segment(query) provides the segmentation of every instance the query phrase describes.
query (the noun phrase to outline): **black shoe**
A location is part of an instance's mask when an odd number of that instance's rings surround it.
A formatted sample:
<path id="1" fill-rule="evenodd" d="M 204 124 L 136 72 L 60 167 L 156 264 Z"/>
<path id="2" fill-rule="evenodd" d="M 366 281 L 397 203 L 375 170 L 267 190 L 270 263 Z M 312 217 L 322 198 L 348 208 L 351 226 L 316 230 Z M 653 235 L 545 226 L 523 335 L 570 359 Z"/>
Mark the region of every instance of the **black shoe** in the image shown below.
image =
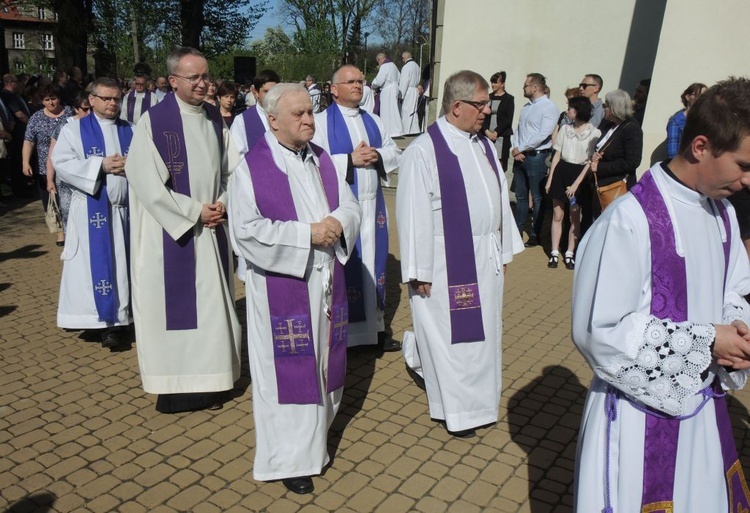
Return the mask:
<path id="1" fill-rule="evenodd" d="M 417 373 L 417 372 L 410 368 L 407 363 L 406 367 L 407 373 L 418 387 L 426 392 L 426 387 L 425 383 L 424 378 Z"/>
<path id="2" fill-rule="evenodd" d="M 295 478 L 282 479 L 283 485 L 289 490 L 297 494 L 306 494 L 310 493 L 314 491 L 314 487 L 313 482 L 311 477 L 297 477 Z"/>
<path id="3" fill-rule="evenodd" d="M 523 245 L 527 248 L 535 247 L 539 245 L 537 238 L 533 237 L 532 237 Z"/>
<path id="4" fill-rule="evenodd" d="M 380 349 L 384 352 L 396 352 L 401 350 L 402 348 L 401 344 L 397 341 L 387 336 L 385 332 L 378 332 L 378 345 Z"/>
<path id="5" fill-rule="evenodd" d="M 108 330 L 103 334 L 102 345 L 103 348 L 112 348 L 118 346 L 121 341 L 118 332 L 114 330 Z"/>
<path id="6" fill-rule="evenodd" d="M 566 256 L 565 255 L 564 262 L 566 269 L 570 270 L 574 270 L 575 266 L 575 262 L 573 258 L 574 257 Z"/>
<path id="7" fill-rule="evenodd" d="M 447 430 L 449 434 L 453 436 L 453 437 L 465 439 L 472 438 L 476 436 L 476 431 L 472 428 L 473 429 L 469 429 L 458 431 L 453 431 Z"/>
<path id="8" fill-rule="evenodd" d="M 557 268 L 559 259 L 558 255 L 551 255 L 549 259 L 547 266 L 549 268 Z"/>

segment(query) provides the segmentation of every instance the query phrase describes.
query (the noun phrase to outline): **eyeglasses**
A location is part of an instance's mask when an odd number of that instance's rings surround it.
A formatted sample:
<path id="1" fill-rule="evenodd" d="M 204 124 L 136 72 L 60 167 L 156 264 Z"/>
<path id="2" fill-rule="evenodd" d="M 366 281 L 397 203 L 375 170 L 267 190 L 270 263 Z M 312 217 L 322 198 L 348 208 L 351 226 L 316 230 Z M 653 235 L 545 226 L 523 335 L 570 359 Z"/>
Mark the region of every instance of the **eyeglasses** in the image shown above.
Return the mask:
<path id="1" fill-rule="evenodd" d="M 144 82 L 135 82 L 134 85 L 139 86 L 144 86 L 147 84 Z"/>
<path id="2" fill-rule="evenodd" d="M 90 107 L 80 107 L 76 109 L 79 110 L 83 112 L 89 112 L 91 110 Z"/>
<path id="3" fill-rule="evenodd" d="M 531 84 L 531 83 L 529 84 L 525 84 L 523 85 L 523 89 L 528 88 L 526 87 L 531 87 L 535 84 Z"/>
<path id="4" fill-rule="evenodd" d="M 354 79 L 350 80 L 336 83 L 335 85 L 352 85 L 356 84 L 361 86 L 364 85 L 364 80 L 360 79 Z"/>
<path id="5" fill-rule="evenodd" d="M 175 74 L 171 75 L 184 80 L 194 87 L 198 85 L 202 81 L 207 84 L 212 82 L 212 76 L 207 74 L 188 76 L 183 76 Z"/>
<path id="6" fill-rule="evenodd" d="M 597 86 L 597 84 L 589 83 L 580 83 L 578 88 L 585 89 L 589 87 L 593 87 Z"/>
<path id="7" fill-rule="evenodd" d="M 92 94 L 91 96 L 98 98 L 104 102 L 111 102 L 118 103 L 122 102 L 120 97 L 100 96 L 101 95 Z"/>
<path id="8" fill-rule="evenodd" d="M 479 110 L 483 110 L 490 102 L 489 100 L 476 101 L 470 100 L 466 100 L 460 99 L 459 102 L 465 103 L 471 105 Z"/>

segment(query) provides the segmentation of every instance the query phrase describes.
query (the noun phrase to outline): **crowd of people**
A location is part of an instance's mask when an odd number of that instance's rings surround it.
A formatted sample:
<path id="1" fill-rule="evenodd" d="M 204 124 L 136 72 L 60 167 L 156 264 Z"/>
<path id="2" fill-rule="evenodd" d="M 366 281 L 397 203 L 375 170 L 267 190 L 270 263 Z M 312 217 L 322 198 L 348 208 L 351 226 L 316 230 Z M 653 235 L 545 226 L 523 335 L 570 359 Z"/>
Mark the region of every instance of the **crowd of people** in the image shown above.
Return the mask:
<path id="1" fill-rule="evenodd" d="M 22 172 L 38 175 L 39 189 L 47 192 L 68 190 L 57 323 L 61 328 L 100 330 L 104 347 L 120 345 L 124 328 L 134 323 L 139 367 L 144 391 L 156 395 L 156 410 L 166 414 L 222 407 L 240 374 L 242 333 L 234 302 L 234 268 L 245 285 L 247 338 L 255 430 L 254 478 L 263 481 L 280 480 L 293 493 L 308 494 L 329 460 L 327 434 L 342 400 L 348 347 L 365 346 L 403 352 L 410 374 L 426 392 L 430 415 L 454 437 L 469 438 L 498 421 L 502 379 L 502 315 L 504 276 L 516 253 L 539 244 L 545 192 L 553 199 L 552 247 L 548 267 L 558 267 L 565 208 L 572 218 L 563 264 L 574 271 L 572 338 L 595 372 L 583 418 L 576 477 L 578 510 L 632 511 L 672 502 L 679 511 L 717 511 L 730 502 L 748 507 L 747 489 L 732 440 L 723 389 L 743 387 L 750 362 L 750 267 L 746 245 L 747 229 L 726 197 L 750 186 L 750 80 L 730 79 L 709 88 L 697 83 L 686 90 L 676 154 L 635 180 L 643 149 L 638 106 L 624 90 L 612 90 L 601 99 L 602 77 L 589 73 L 569 94 L 568 108 L 561 115 L 550 98 L 544 75 L 530 72 L 523 82 L 524 106 L 513 130 L 514 98 L 505 91 L 506 73 L 496 72 L 488 82 L 474 71 L 459 71 L 444 81 L 440 118 L 402 152 L 392 139 L 418 131 L 419 68 L 405 52 L 401 71 L 381 53 L 373 87 L 380 91 L 374 102 L 362 72 L 352 64 L 336 68 L 326 89 L 311 74 L 301 83 L 285 83 L 273 69 L 257 74 L 250 89 L 211 78 L 205 57 L 190 47 L 169 54 L 166 77 L 137 76 L 126 91 L 116 79 L 98 78 L 76 92 L 67 108 L 64 84 L 44 86 L 37 113 L 9 101 L 17 79 L 9 74 L 0 114 L 9 139 L 15 140 L 13 122 L 23 123 Z M 398 168 L 395 217 L 401 251 L 401 282 L 408 286 L 414 331 L 405 333 L 403 346 L 388 336 L 384 322 L 389 220 L 382 186 Z M 516 208 L 513 212 L 505 172 L 512 156 Z M 672 462 L 672 473 L 650 466 L 644 452 Z M 611 185 L 619 200 L 599 203 L 600 190 Z M 578 245 L 587 216 L 596 220 Z M 529 239 L 522 241 L 530 212 Z"/>

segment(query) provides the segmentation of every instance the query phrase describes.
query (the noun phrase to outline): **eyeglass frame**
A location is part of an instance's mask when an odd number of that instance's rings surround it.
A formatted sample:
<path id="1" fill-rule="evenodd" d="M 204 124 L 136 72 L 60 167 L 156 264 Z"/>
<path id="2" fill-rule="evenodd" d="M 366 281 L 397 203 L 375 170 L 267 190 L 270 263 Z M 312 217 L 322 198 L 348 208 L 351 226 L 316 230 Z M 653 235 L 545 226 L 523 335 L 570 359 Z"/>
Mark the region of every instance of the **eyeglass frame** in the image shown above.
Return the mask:
<path id="1" fill-rule="evenodd" d="M 586 89 L 589 87 L 595 87 L 599 85 L 595 83 L 579 83 L 578 87 L 580 88 L 578 89 Z"/>
<path id="2" fill-rule="evenodd" d="M 468 104 L 472 106 L 478 110 L 481 111 L 490 104 L 490 100 L 483 100 L 479 101 L 471 100 L 458 99 L 457 101 Z"/>
<path id="3" fill-rule="evenodd" d="M 202 81 L 207 85 L 213 82 L 213 78 L 210 74 L 196 75 L 188 77 L 189 76 L 184 76 L 176 74 L 169 75 L 174 77 L 183 79 L 192 87 L 197 87 L 200 83 Z"/>
<path id="4" fill-rule="evenodd" d="M 90 95 L 100 99 L 101 100 L 106 103 L 111 101 L 119 104 L 120 103 L 122 102 L 122 97 L 116 97 L 102 96 L 92 93 L 90 93 Z"/>

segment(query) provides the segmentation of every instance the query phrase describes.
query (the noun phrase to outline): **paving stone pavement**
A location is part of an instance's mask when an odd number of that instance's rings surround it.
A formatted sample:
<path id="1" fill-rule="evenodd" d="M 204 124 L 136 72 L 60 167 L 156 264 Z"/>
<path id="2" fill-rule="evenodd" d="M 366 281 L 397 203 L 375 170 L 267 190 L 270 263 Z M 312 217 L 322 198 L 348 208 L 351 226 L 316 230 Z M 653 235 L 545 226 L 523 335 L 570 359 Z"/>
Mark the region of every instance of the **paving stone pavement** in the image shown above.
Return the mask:
<path id="1" fill-rule="evenodd" d="M 55 324 L 60 268 L 60 249 L 46 230 L 38 201 L 0 211 L 0 512 L 233 512 L 425 512 L 486 512 L 561 513 L 571 511 L 576 437 L 586 389 L 592 374 L 569 339 L 569 299 L 572 273 L 563 268 L 547 269 L 542 247 L 525 250 L 509 267 L 504 297 L 503 390 L 500 418 L 496 425 L 478 431 L 478 438 L 457 440 L 429 418 L 425 395 L 406 375 L 401 353 L 350 352 L 343 404 L 330 432 L 329 447 L 334 459 L 322 476 L 315 478 L 316 492 L 302 497 L 288 492 L 280 483 L 255 482 L 251 476 L 254 442 L 251 389 L 246 365 L 231 400 L 219 411 L 163 415 L 154 410 L 154 397 L 145 394 L 140 386 L 135 347 L 110 352 L 85 333 L 60 331 Z M 399 255 L 395 229 L 391 233 L 387 318 L 395 337 L 399 340 L 412 323 L 405 289 L 397 283 Z M 750 462 L 747 421 L 750 392 L 736 392 L 731 399 L 732 418 L 745 469 Z M 238 307 L 244 325 L 244 290 L 238 284 Z M 394 192 L 385 194 L 392 219 L 394 212 Z"/>

